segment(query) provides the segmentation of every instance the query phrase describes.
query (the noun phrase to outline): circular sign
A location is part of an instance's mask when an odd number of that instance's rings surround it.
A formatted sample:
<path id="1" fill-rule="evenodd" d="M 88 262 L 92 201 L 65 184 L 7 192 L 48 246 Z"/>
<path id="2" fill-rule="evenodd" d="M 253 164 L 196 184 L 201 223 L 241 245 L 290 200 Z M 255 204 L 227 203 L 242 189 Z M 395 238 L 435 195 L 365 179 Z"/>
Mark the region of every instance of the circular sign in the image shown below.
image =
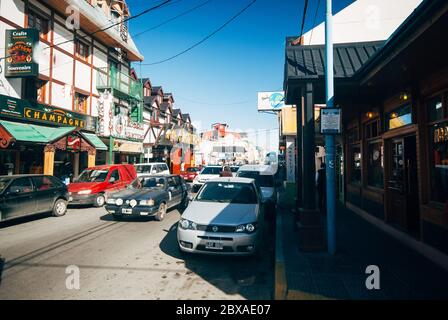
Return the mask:
<path id="1" fill-rule="evenodd" d="M 270 104 L 273 109 L 278 109 L 284 106 L 284 96 L 280 93 L 274 93 L 270 96 L 269 100 Z"/>

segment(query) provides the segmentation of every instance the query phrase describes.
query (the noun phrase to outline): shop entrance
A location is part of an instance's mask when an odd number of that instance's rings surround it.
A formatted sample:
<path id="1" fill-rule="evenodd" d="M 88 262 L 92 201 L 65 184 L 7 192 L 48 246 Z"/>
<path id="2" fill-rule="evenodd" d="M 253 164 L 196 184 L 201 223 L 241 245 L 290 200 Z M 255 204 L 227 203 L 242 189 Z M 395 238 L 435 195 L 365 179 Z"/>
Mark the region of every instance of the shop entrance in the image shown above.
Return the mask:
<path id="1" fill-rule="evenodd" d="M 388 143 L 388 164 L 387 186 L 386 190 L 387 194 L 387 219 L 389 223 L 407 232 L 416 237 L 420 236 L 420 220 L 419 207 L 418 188 L 416 136 L 414 135 L 404 137 L 391 139 Z"/>

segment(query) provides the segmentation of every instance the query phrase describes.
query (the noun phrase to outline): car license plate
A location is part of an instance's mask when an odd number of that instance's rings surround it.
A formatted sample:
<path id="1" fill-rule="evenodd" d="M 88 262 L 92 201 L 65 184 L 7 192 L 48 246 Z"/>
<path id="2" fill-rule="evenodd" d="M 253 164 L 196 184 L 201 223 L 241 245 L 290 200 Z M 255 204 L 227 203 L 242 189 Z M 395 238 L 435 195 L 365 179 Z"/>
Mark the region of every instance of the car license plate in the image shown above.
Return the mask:
<path id="1" fill-rule="evenodd" d="M 122 213 L 125 214 L 132 214 L 132 209 L 122 209 Z"/>
<path id="2" fill-rule="evenodd" d="M 223 242 L 221 241 L 207 241 L 206 244 L 206 249 L 222 250 L 223 248 Z"/>

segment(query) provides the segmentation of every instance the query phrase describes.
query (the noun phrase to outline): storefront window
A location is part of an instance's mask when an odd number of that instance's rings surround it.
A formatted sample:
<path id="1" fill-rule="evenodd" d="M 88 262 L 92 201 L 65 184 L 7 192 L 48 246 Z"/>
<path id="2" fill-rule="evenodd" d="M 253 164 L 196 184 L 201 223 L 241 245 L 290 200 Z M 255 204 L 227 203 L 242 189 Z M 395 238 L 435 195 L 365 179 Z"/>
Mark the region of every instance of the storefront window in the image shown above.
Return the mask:
<path id="1" fill-rule="evenodd" d="M 431 175 L 431 200 L 438 202 L 446 203 L 448 200 L 448 121 L 443 123 L 437 124 L 430 127 L 431 140 L 432 144 L 430 149 L 431 153 L 432 170 Z"/>
<path id="2" fill-rule="evenodd" d="M 402 106 L 391 112 L 386 115 L 386 130 L 389 130 L 398 128 L 402 127 L 406 125 L 412 124 L 411 104 L 407 104 L 407 105 Z"/>
<path id="3" fill-rule="evenodd" d="M 79 93 L 75 93 L 75 111 L 80 113 L 85 114 L 87 113 L 87 102 L 88 96 Z"/>
<path id="4" fill-rule="evenodd" d="M 368 146 L 368 155 L 367 178 L 368 176 L 367 182 L 369 186 L 380 188 L 383 188 L 383 177 L 384 167 L 383 150 L 383 146 L 381 140 L 376 142 L 370 142 Z"/>
<path id="5" fill-rule="evenodd" d="M 428 122 L 434 122 L 443 119 L 443 110 L 442 95 L 440 95 L 435 97 L 428 101 L 427 105 L 428 117 Z"/>
<path id="6" fill-rule="evenodd" d="M 362 161 L 361 152 L 361 148 L 360 144 L 355 144 L 351 146 L 350 154 L 351 156 L 350 179 L 352 183 L 360 184 L 361 182 L 361 159 Z"/>

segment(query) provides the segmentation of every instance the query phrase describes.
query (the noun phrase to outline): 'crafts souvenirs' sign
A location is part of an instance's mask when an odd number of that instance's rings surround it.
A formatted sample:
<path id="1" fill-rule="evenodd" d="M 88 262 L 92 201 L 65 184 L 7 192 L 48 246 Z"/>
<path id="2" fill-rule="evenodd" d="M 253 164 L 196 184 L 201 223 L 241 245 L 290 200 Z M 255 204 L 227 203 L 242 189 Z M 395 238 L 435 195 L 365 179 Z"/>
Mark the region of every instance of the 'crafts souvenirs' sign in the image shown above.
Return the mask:
<path id="1" fill-rule="evenodd" d="M 5 77 L 10 78 L 37 77 L 39 70 L 36 58 L 39 41 L 39 31 L 36 29 L 26 28 L 28 29 L 22 29 L 6 30 L 6 34 L 5 36 L 6 42 Z"/>

